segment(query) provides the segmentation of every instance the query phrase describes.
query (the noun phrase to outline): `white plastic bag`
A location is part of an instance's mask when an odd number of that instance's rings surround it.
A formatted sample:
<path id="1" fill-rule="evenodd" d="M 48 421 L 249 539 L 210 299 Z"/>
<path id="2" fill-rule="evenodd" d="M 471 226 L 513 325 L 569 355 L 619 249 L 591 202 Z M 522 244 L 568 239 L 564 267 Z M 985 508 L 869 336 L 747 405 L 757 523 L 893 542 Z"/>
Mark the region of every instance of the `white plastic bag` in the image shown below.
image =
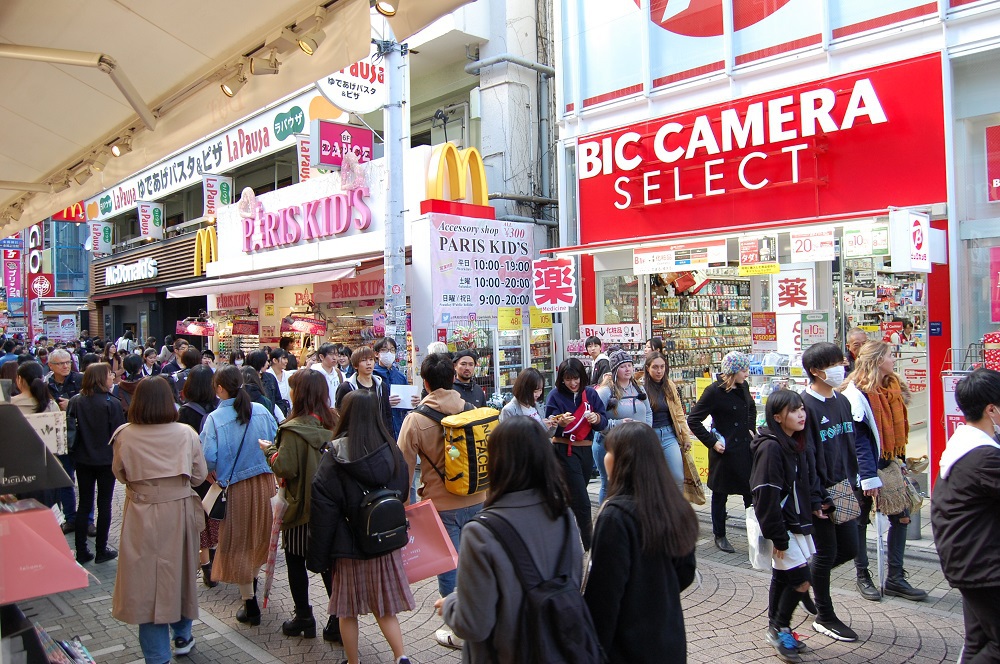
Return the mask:
<path id="1" fill-rule="evenodd" d="M 753 506 L 746 508 L 746 524 L 748 541 L 749 561 L 753 568 L 762 571 L 769 571 L 773 568 L 771 562 L 773 547 L 773 543 L 763 536 Z"/>

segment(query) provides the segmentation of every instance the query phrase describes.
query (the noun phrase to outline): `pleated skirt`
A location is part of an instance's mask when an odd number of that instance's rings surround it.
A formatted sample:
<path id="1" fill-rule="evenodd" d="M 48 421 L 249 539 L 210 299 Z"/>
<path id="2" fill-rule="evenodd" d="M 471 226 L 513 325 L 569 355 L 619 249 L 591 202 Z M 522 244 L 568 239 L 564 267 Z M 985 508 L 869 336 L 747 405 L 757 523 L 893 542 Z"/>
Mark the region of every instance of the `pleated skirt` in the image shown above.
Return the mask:
<path id="1" fill-rule="evenodd" d="M 266 563 L 272 525 L 272 506 L 270 502 L 276 491 L 273 475 L 266 473 L 232 484 L 229 489 L 226 519 L 222 521 L 219 534 L 219 543 L 212 571 L 212 580 L 235 584 L 247 584 L 252 582 L 260 568 Z"/>
<path id="2" fill-rule="evenodd" d="M 395 615 L 403 611 L 415 609 L 415 603 L 402 562 L 401 551 L 397 550 L 374 559 L 362 560 L 343 558 L 337 559 L 335 571 L 333 575 L 329 614 L 340 617 L 351 617 L 370 614 L 381 617 Z"/>

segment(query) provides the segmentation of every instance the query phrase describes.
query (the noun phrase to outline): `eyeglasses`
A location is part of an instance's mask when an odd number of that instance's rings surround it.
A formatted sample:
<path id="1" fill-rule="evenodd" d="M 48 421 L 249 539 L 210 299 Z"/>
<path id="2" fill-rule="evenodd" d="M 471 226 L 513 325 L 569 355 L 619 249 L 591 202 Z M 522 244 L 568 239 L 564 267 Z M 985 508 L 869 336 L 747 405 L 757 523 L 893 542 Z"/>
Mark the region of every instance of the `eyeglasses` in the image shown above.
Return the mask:
<path id="1" fill-rule="evenodd" d="M 66 361 L 56 362 L 50 361 L 48 366 L 65 366 L 71 364 L 71 361 Z"/>

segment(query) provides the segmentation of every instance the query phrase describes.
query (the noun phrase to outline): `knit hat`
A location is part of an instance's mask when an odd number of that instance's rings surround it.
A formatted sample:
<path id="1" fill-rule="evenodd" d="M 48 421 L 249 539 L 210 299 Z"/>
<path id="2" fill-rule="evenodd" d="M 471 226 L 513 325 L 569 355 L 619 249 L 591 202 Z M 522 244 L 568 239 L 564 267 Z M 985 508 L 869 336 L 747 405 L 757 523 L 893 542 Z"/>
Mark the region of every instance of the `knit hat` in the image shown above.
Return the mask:
<path id="1" fill-rule="evenodd" d="M 722 374 L 734 374 L 740 371 L 749 369 L 750 363 L 750 356 L 736 351 L 731 351 L 723 357 L 721 368 Z"/>
<path id="2" fill-rule="evenodd" d="M 611 353 L 609 357 L 610 371 L 613 380 L 617 380 L 617 371 L 619 367 L 626 363 L 633 363 L 633 358 L 625 351 L 620 349 Z"/>

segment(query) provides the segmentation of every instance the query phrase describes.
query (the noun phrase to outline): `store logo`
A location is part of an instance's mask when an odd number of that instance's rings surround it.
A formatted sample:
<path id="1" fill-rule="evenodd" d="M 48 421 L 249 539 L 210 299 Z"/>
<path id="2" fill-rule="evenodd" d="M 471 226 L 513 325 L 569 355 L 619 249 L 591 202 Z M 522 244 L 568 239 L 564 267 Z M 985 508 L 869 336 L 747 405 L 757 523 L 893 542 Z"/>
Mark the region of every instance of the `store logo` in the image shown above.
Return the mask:
<path id="1" fill-rule="evenodd" d="M 488 190 L 484 163 L 481 155 L 476 148 L 468 148 L 460 151 L 451 143 L 445 143 L 436 147 L 432 154 L 427 173 L 426 190 L 426 199 L 459 201 L 484 206 L 488 206 Z M 467 191 L 468 186 L 467 181 L 471 181 L 471 191 Z M 447 183 L 448 195 L 444 194 Z"/>
<path id="2" fill-rule="evenodd" d="M 650 0 L 650 16 L 652 21 L 669 32 L 692 37 L 711 37 L 723 35 L 723 0 Z M 763 3 L 758 0 L 732 0 L 734 31 L 739 31 L 755 24 L 774 14 L 791 0 L 773 0 Z M 633 0 L 640 6 L 639 0 Z"/>
<path id="3" fill-rule="evenodd" d="M 199 229 L 196 236 L 193 269 L 194 276 L 201 276 L 204 272 L 207 264 L 218 260 L 218 244 L 216 232 L 214 227 Z"/>
<path id="4" fill-rule="evenodd" d="M 924 240 L 924 236 L 922 224 L 920 219 L 914 219 L 912 227 L 912 241 L 914 249 L 918 251 L 923 250 Z"/>
<path id="5" fill-rule="evenodd" d="M 156 278 L 158 274 L 158 268 L 157 261 L 152 258 L 144 258 L 132 264 L 123 264 L 107 267 L 105 270 L 105 285 L 109 286 L 136 281 Z"/>
<path id="6" fill-rule="evenodd" d="M 295 245 L 301 242 L 346 234 L 353 226 L 359 231 L 366 231 L 372 223 L 372 212 L 365 199 L 370 196 L 368 187 L 356 189 L 272 211 L 266 211 L 258 198 L 255 209 L 248 214 L 241 213 L 244 240 L 243 251 L 249 253 L 260 250 Z"/>
<path id="7" fill-rule="evenodd" d="M 38 275 L 31 280 L 30 289 L 37 299 L 49 296 L 52 293 L 53 289 L 50 279 L 47 275 Z"/>
<path id="8" fill-rule="evenodd" d="M 113 208 L 112 205 L 112 200 L 110 195 L 106 195 L 99 199 L 100 207 L 100 214 L 105 215 L 111 213 Z"/>
<path id="9" fill-rule="evenodd" d="M 281 113 L 275 116 L 274 125 L 273 123 L 275 137 L 279 140 L 284 140 L 293 134 L 300 133 L 304 130 L 305 124 L 305 117 L 304 113 L 300 107 L 294 106 L 286 113 Z"/>

